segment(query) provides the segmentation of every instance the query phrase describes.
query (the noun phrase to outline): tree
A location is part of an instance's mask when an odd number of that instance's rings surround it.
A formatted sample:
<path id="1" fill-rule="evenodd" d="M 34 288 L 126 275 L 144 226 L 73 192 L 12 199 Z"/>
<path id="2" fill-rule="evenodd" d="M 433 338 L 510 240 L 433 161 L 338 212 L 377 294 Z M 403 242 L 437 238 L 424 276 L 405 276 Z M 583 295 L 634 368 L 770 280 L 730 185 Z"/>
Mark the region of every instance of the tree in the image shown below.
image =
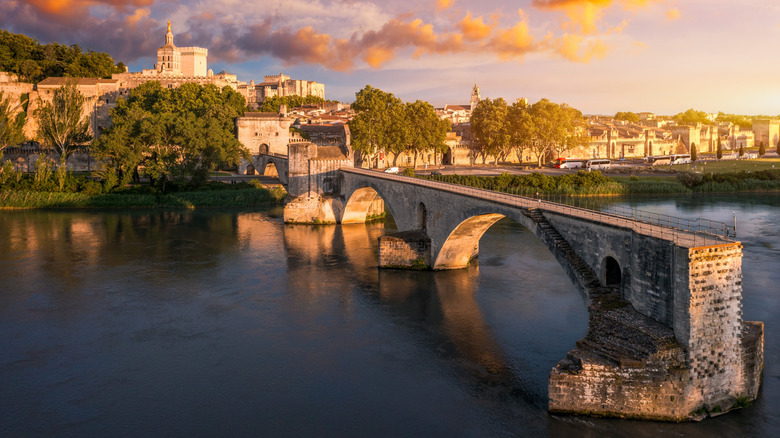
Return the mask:
<path id="1" fill-rule="evenodd" d="M 691 161 L 695 162 L 697 159 L 698 158 L 697 153 L 697 148 L 695 144 L 692 144 L 690 149 Z"/>
<path id="2" fill-rule="evenodd" d="M 472 112 L 470 120 L 472 132 L 479 143 L 481 147 L 481 154 L 484 165 L 488 155 L 496 157 L 495 163 L 497 166 L 500 155 L 505 155 L 511 139 L 507 126 L 508 107 L 506 102 L 502 97 L 494 100 L 488 98 L 479 102 Z"/>
<path id="3" fill-rule="evenodd" d="M 533 141 L 536 135 L 535 128 L 529 106 L 525 100 L 516 100 L 509 108 L 507 119 L 511 145 L 514 150 L 519 162 L 523 163 L 523 151 L 527 148 L 535 151 Z"/>
<path id="4" fill-rule="evenodd" d="M 780 154 L 780 138 L 779 138 L 776 145 L 776 152 L 779 156 Z"/>
<path id="5" fill-rule="evenodd" d="M 718 160 L 722 159 L 723 153 L 722 143 L 720 139 L 718 139 L 717 149 L 716 152 L 716 156 Z"/>
<path id="6" fill-rule="evenodd" d="M 674 116 L 675 121 L 679 124 L 684 125 L 695 125 L 696 123 L 707 124 L 711 123 L 706 112 L 700 111 L 695 110 L 692 108 L 684 112 L 678 114 Z"/>
<path id="7" fill-rule="evenodd" d="M 107 163 L 120 179 L 120 184 L 128 183 L 141 166 L 151 182 L 160 184 L 163 191 L 169 178 L 192 177 L 193 181 L 205 179 L 208 171 L 223 165 L 233 165 L 248 154 L 236 138 L 235 118 L 242 114 L 245 104 L 245 98 L 227 86 L 221 90 L 213 85 L 202 86 L 190 83 L 172 90 L 162 88 L 159 82 L 148 82 L 132 90 L 127 99 L 119 99 L 111 114 L 113 124 L 93 145 L 96 155 Z"/>
<path id="8" fill-rule="evenodd" d="M 407 133 L 405 152 L 414 154 L 414 164 L 415 168 L 417 164 L 418 153 L 433 153 L 435 156 L 446 151 L 446 146 L 445 142 L 446 134 L 450 127 L 449 121 L 440 119 L 436 113 L 434 107 L 427 102 L 418 100 L 414 102 L 407 103 L 403 106 L 405 114 L 404 120 L 407 122 L 407 128 L 402 130 Z"/>
<path id="9" fill-rule="evenodd" d="M 14 116 L 14 109 L 11 99 L 4 96 L 4 92 L 0 90 L 0 154 L 5 146 L 21 143 L 24 139 L 23 132 L 23 113 Z"/>
<path id="10" fill-rule="evenodd" d="M 639 115 L 633 112 L 617 112 L 614 117 L 614 120 L 620 120 L 629 122 L 634 123 L 638 123 L 640 120 Z"/>
<path id="11" fill-rule="evenodd" d="M 402 113 L 397 107 L 403 103 L 391 93 L 390 94 L 367 84 L 363 89 L 356 93 L 356 100 L 350 107 L 357 113 L 349 123 L 351 133 L 353 150 L 357 151 L 371 163 L 380 151 L 387 151 L 398 145 L 390 133 L 393 123 L 393 117 L 397 117 Z"/>
<path id="12" fill-rule="evenodd" d="M 740 158 L 744 156 L 745 152 L 745 149 L 743 145 L 741 143 L 738 150 L 738 153 Z"/>
<path id="13" fill-rule="evenodd" d="M 77 147 L 89 142 L 92 138 L 89 132 L 89 119 L 83 115 L 84 97 L 79 91 L 74 81 L 70 81 L 54 91 L 51 103 L 42 101 L 38 114 L 38 121 L 39 125 L 38 134 L 41 141 L 46 145 L 53 146 L 60 156 L 60 164 L 63 165 L 72 151 Z"/>
<path id="14" fill-rule="evenodd" d="M 763 141 L 760 142 L 758 153 L 760 157 L 761 156 L 765 155 L 766 151 L 766 149 L 765 145 Z"/>

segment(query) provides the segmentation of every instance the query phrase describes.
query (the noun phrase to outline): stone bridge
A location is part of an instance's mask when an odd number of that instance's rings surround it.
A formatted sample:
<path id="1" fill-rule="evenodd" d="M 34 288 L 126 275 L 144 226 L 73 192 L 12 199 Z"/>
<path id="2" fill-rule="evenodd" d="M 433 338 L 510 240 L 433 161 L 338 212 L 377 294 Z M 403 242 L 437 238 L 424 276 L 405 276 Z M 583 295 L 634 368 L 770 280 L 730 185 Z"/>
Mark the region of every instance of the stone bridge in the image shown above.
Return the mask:
<path id="1" fill-rule="evenodd" d="M 271 153 L 260 153 L 260 154 L 252 156 L 251 165 L 254 167 L 256 174 L 277 177 L 282 185 L 287 187 L 289 183 L 289 160 L 287 155 Z M 247 170 L 245 166 L 243 169 L 239 169 L 239 173 L 243 173 Z"/>
<path id="2" fill-rule="evenodd" d="M 338 184 L 342 195 L 322 200 L 340 224 L 364 222 L 377 197 L 381 197 L 401 232 L 380 238 L 379 265 L 386 268 L 456 269 L 466 267 L 479 251 L 479 237 L 504 216 L 522 224 L 543 241 L 581 292 L 591 314 L 588 335 L 552 370 L 549 383 L 550 411 L 678 421 L 700 418 L 744 405 L 757 396 L 763 363 L 763 323 L 741 320 L 742 244 L 716 234 L 678 229 L 615 215 L 518 196 L 355 168 L 341 168 Z"/>

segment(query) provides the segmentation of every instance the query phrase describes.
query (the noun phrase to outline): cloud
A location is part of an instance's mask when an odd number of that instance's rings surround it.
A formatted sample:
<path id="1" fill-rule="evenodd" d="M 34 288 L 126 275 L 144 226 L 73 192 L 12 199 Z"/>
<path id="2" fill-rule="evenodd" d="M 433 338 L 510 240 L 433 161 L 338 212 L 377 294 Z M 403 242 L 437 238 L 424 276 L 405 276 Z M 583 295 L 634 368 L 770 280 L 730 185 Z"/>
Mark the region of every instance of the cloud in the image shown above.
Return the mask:
<path id="1" fill-rule="evenodd" d="M 380 68 L 395 59 L 414 59 L 429 55 L 463 54 L 519 61 L 528 53 L 551 53 L 573 62 L 586 62 L 603 58 L 612 47 L 605 42 L 609 34 L 622 33 L 630 20 L 624 19 L 617 25 L 603 22 L 606 9 L 628 10 L 667 0 L 532 0 L 533 7 L 543 12 L 564 13 L 563 31 L 552 29 L 542 20 L 532 23 L 535 18 L 520 8 L 516 17 L 504 16 L 500 10 L 491 15 L 480 15 L 454 7 L 455 0 L 439 0 L 420 6 L 410 0 L 398 3 L 373 0 L 286 0 L 283 4 L 273 0 L 259 0 L 256 9 L 241 9 L 240 13 L 233 12 L 242 2 L 238 0 L 39 0 L 0 0 L 0 27 L 36 37 L 45 42 L 55 41 L 108 52 L 118 60 L 128 63 L 144 57 L 151 58 L 163 41 L 166 20 L 172 19 L 176 46 L 197 46 L 209 48 L 209 62 L 239 63 L 272 56 L 284 65 L 311 64 L 339 71 L 348 71 L 363 67 Z M 451 9 L 445 14 L 437 14 L 436 9 Z"/>
<path id="2" fill-rule="evenodd" d="M 451 7 L 455 1 L 456 0 L 437 0 L 437 8 L 440 10 L 446 9 Z"/>
<path id="3" fill-rule="evenodd" d="M 485 39 L 490 35 L 495 24 L 486 24 L 481 16 L 474 18 L 469 10 L 465 17 L 458 23 L 458 27 L 461 31 L 465 39 L 469 41 L 476 41 Z"/>
<path id="4" fill-rule="evenodd" d="M 532 0 L 532 6 L 540 10 L 557 11 L 562 11 L 569 21 L 563 23 L 562 29 L 590 35 L 597 34 L 605 11 L 618 4 L 625 10 L 635 11 L 648 6 L 652 3 L 660 3 L 665 0 Z"/>
<path id="5" fill-rule="evenodd" d="M 679 9 L 675 8 L 674 8 L 667 10 L 666 15 L 666 16 L 669 21 L 673 21 L 679 19 L 681 14 L 680 13 Z"/>
<path id="6" fill-rule="evenodd" d="M 556 47 L 557 53 L 570 61 L 582 63 L 588 63 L 594 58 L 603 59 L 609 50 L 609 46 L 597 39 L 588 39 L 580 35 L 572 34 L 566 34 L 552 44 Z"/>

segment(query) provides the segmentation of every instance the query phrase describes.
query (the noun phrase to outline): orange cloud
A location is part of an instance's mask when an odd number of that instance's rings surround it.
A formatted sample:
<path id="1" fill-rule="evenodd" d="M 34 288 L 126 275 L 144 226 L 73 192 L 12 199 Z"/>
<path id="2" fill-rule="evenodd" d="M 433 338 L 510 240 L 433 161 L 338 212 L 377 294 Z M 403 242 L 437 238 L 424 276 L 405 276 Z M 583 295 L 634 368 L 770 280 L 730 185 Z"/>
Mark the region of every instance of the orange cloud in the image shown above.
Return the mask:
<path id="1" fill-rule="evenodd" d="M 65 13 L 72 14 L 77 11 L 82 11 L 90 6 L 99 5 L 105 5 L 112 6 L 118 9 L 124 9 L 130 7 L 150 6 L 155 0 L 26 0 L 31 6 L 43 12 L 50 14 L 58 14 Z"/>
<path id="2" fill-rule="evenodd" d="M 440 10 L 446 9 L 452 6 L 455 0 L 437 0 L 437 8 Z"/>
<path id="3" fill-rule="evenodd" d="M 669 21 L 673 21 L 679 19 L 680 17 L 680 13 L 679 9 L 675 8 L 667 10 L 666 15 L 666 16 Z"/>
<path id="4" fill-rule="evenodd" d="M 533 46 L 533 38 L 530 32 L 527 21 L 521 21 L 509 29 L 500 31 L 496 37 L 490 42 L 490 48 L 496 52 L 503 59 L 516 57 L 520 57 L 532 50 Z"/>
<path id="5" fill-rule="evenodd" d="M 470 10 L 460 23 L 458 23 L 458 27 L 461 31 L 465 39 L 469 41 L 478 41 L 486 38 L 490 35 L 495 24 L 486 24 L 481 16 L 473 19 Z"/>
<path id="6" fill-rule="evenodd" d="M 547 10 L 557 10 L 562 11 L 570 21 L 563 24 L 562 29 L 572 31 L 577 30 L 581 33 L 586 34 L 596 34 L 605 10 L 618 3 L 626 10 L 637 10 L 645 7 L 654 2 L 660 3 L 665 0 L 532 0 L 532 5 L 538 9 Z"/>
<path id="7" fill-rule="evenodd" d="M 556 52 L 569 61 L 584 63 L 590 62 L 594 58 L 603 59 L 610 48 L 598 39 L 587 39 L 581 35 L 571 34 L 565 34 L 556 43 L 557 47 Z"/>

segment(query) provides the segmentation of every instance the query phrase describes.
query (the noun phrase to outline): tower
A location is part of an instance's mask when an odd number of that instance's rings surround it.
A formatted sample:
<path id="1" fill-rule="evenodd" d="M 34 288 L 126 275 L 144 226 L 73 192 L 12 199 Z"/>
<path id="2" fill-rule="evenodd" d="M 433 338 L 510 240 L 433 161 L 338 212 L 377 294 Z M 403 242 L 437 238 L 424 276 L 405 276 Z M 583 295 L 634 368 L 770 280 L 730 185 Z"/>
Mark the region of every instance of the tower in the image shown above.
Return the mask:
<path id="1" fill-rule="evenodd" d="M 165 36 L 165 44 L 157 50 L 157 63 L 155 66 L 156 70 L 170 74 L 181 74 L 181 51 L 174 45 L 173 38 L 173 34 L 171 28 L 171 22 L 168 20 L 167 32 Z"/>
<path id="2" fill-rule="evenodd" d="M 475 84 L 472 91 L 470 103 L 470 108 L 473 112 L 474 109 L 480 101 L 481 100 L 480 93 L 478 86 Z"/>

